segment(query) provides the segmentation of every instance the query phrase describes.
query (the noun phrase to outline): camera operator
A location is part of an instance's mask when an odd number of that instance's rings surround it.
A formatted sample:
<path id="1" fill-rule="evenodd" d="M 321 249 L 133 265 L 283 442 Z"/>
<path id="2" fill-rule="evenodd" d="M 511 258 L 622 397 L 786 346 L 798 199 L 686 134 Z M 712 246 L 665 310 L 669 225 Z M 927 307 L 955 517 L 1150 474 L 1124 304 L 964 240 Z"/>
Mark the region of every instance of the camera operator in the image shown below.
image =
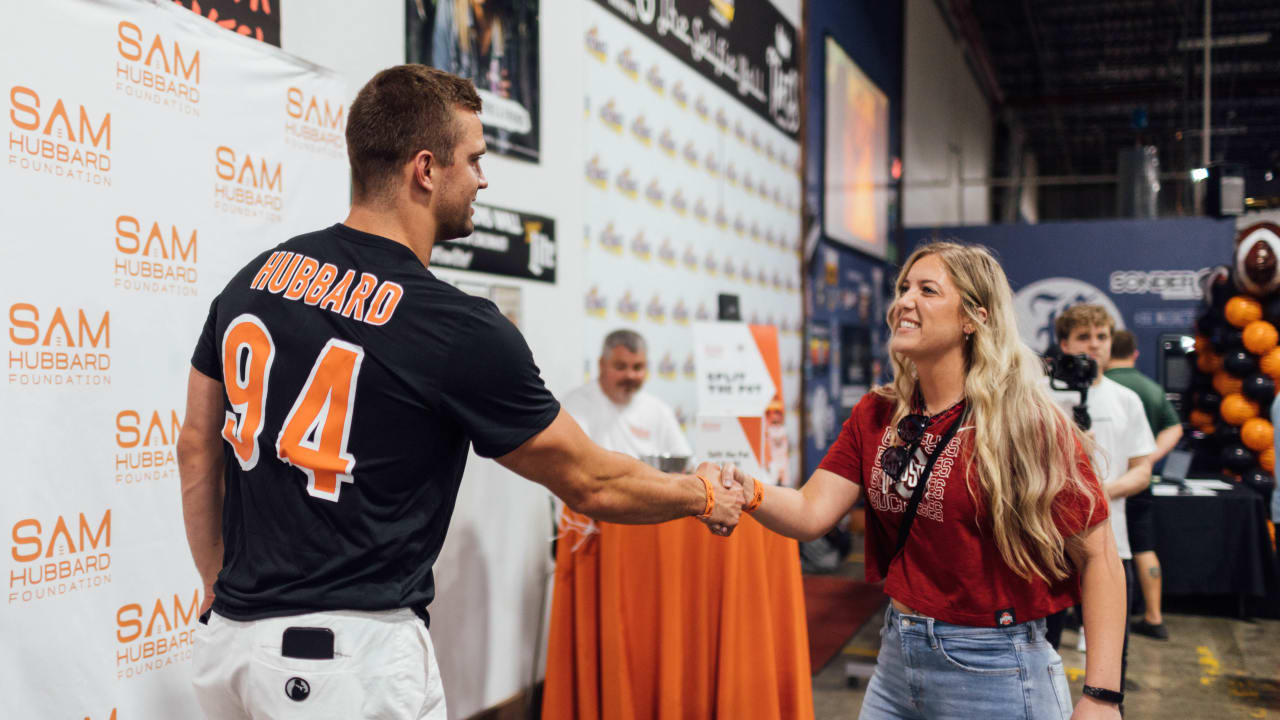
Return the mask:
<path id="1" fill-rule="evenodd" d="M 1090 433 L 1096 443 L 1093 459 L 1094 468 L 1110 501 L 1111 523 L 1118 551 L 1125 569 L 1127 593 L 1127 607 L 1131 607 L 1133 587 L 1132 557 L 1126 523 L 1125 498 L 1140 492 L 1149 486 L 1152 470 L 1150 456 L 1155 450 L 1155 444 L 1140 397 L 1134 392 L 1101 374 L 1110 361 L 1114 320 L 1102 305 L 1078 304 L 1068 308 L 1055 319 L 1055 331 L 1063 357 L 1085 355 L 1096 365 L 1091 384 L 1071 390 L 1062 390 L 1063 384 L 1055 381 L 1054 396 L 1070 417 L 1087 390 L 1087 418 L 1091 422 Z M 1065 359 L 1056 360 L 1057 376 L 1067 375 L 1069 386 L 1080 382 L 1081 358 Z M 1122 665 L 1122 683 L 1127 662 L 1128 632 L 1126 628 L 1124 661 Z M 1060 372 L 1064 366 L 1073 372 Z M 1075 411 L 1076 418 L 1086 413 Z"/>

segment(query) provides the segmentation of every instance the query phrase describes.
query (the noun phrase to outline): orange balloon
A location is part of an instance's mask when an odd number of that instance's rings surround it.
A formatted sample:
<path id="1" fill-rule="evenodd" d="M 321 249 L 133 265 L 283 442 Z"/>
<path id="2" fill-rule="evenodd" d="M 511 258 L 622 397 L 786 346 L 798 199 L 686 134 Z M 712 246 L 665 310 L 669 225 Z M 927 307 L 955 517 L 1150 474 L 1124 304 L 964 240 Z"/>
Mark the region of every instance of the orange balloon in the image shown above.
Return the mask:
<path id="1" fill-rule="evenodd" d="M 1200 354 L 1212 353 L 1213 349 L 1210 340 L 1206 337 L 1198 334 L 1194 339 L 1194 351 Z"/>
<path id="2" fill-rule="evenodd" d="M 1275 466 L 1275 452 L 1274 448 L 1268 448 L 1259 454 L 1259 463 L 1262 468 L 1268 472 L 1274 472 Z"/>
<path id="3" fill-rule="evenodd" d="M 1260 418 L 1253 418 L 1246 421 L 1241 428 L 1241 440 L 1246 447 L 1257 452 L 1273 447 L 1274 431 L 1272 424 L 1267 420 Z"/>
<path id="4" fill-rule="evenodd" d="M 1212 384 L 1215 390 L 1225 398 L 1228 395 L 1240 393 L 1243 386 L 1242 380 L 1231 375 L 1225 371 L 1219 370 L 1213 375 Z"/>
<path id="5" fill-rule="evenodd" d="M 1259 320 L 1250 323 L 1244 328 L 1242 336 L 1244 346 L 1248 351 L 1257 355 L 1264 355 L 1276 347 L 1280 337 L 1274 325 L 1264 320 Z"/>
<path id="6" fill-rule="evenodd" d="M 1222 356 L 1215 354 L 1211 349 L 1203 352 L 1198 352 L 1196 361 L 1197 367 L 1203 373 L 1212 375 L 1222 369 Z"/>
<path id="7" fill-rule="evenodd" d="M 1212 428 L 1214 421 L 1214 416 L 1203 410 L 1196 409 L 1192 411 L 1189 416 L 1189 421 L 1194 427 L 1199 428 L 1206 426 Z"/>
<path id="8" fill-rule="evenodd" d="M 1261 304 L 1254 298 L 1242 295 L 1238 295 L 1227 301 L 1224 312 L 1227 322 L 1238 328 L 1243 328 L 1252 322 L 1262 320 L 1263 312 Z"/>
<path id="9" fill-rule="evenodd" d="M 1274 380 L 1280 381 L 1280 348 L 1276 348 L 1267 353 L 1260 358 L 1260 369 Z"/>
<path id="10" fill-rule="evenodd" d="M 1258 405 L 1237 392 L 1224 396 L 1220 409 L 1220 413 L 1224 421 L 1235 426 L 1241 426 L 1249 419 L 1257 417 L 1259 410 Z"/>

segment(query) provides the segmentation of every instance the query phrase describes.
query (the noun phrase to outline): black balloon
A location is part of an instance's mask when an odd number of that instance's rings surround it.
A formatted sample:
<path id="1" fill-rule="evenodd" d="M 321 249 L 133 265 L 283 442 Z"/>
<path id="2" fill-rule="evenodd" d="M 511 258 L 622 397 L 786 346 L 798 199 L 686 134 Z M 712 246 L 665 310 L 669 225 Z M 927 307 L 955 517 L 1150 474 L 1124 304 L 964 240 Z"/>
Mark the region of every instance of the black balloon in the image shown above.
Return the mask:
<path id="1" fill-rule="evenodd" d="M 1241 430 L 1240 427 L 1228 424 L 1219 419 L 1216 423 L 1213 435 L 1214 440 L 1219 444 L 1219 447 L 1226 448 L 1232 445 L 1240 445 Z"/>
<path id="2" fill-rule="evenodd" d="M 1255 455 L 1245 447 L 1237 443 L 1232 443 L 1223 448 L 1221 455 L 1222 462 L 1224 467 L 1237 473 L 1241 473 L 1255 465 L 1257 461 Z"/>
<path id="3" fill-rule="evenodd" d="M 1276 487 L 1276 479 L 1270 474 L 1260 468 L 1255 468 L 1244 473 L 1242 478 L 1243 483 L 1252 489 L 1260 493 L 1265 497 L 1270 495 L 1271 491 Z"/>
<path id="4" fill-rule="evenodd" d="M 1197 391 L 1202 393 L 1214 390 L 1212 382 L 1212 376 L 1206 373 L 1196 372 L 1193 377 L 1192 382 L 1192 388 Z"/>
<path id="5" fill-rule="evenodd" d="M 1211 344 L 1216 351 L 1221 354 L 1241 349 L 1243 345 L 1242 330 L 1226 324 L 1214 328 L 1209 337 Z"/>
<path id="6" fill-rule="evenodd" d="M 1210 391 L 1198 393 L 1196 397 L 1195 406 L 1199 409 L 1209 413 L 1215 413 L 1218 411 L 1222 398 L 1220 394 L 1215 391 L 1211 390 Z"/>
<path id="7" fill-rule="evenodd" d="M 1264 319 L 1275 324 L 1280 321 L 1280 292 L 1271 296 L 1263 302 L 1263 315 Z"/>
<path id="8" fill-rule="evenodd" d="M 1243 382 L 1241 391 L 1246 397 L 1267 408 L 1274 398 L 1276 390 L 1275 381 L 1264 373 L 1256 373 L 1246 378 Z"/>
<path id="9" fill-rule="evenodd" d="M 1216 320 L 1212 313 L 1206 312 L 1197 318 L 1196 323 L 1197 332 L 1204 337 L 1210 337 L 1215 327 L 1221 324 L 1217 318 Z"/>
<path id="10" fill-rule="evenodd" d="M 1239 378 L 1245 378 L 1258 372 L 1258 357 L 1246 351 L 1238 350 L 1227 353 L 1223 358 L 1223 368 L 1232 375 Z"/>

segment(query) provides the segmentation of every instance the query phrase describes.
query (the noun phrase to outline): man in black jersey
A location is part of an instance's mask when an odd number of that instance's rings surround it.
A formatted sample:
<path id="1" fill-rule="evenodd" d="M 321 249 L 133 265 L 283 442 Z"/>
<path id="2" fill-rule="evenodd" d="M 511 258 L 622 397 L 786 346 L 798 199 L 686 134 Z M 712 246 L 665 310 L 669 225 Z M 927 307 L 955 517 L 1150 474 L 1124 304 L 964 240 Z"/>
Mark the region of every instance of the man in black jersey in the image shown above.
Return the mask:
<path id="1" fill-rule="evenodd" d="M 193 666 L 198 699 L 210 717 L 445 718 L 445 704 L 425 619 L 435 589 L 431 569 L 445 537 L 470 445 L 513 471 L 545 486 L 579 512 L 610 522 L 655 523 L 695 514 L 724 535 L 736 524 L 744 501 L 740 486 L 722 487 L 719 468 L 705 463 L 696 475 L 668 475 L 593 444 L 546 389 L 523 337 L 489 301 L 470 296 L 435 278 L 426 267 L 435 241 L 471 234 L 471 204 L 486 182 L 479 163 L 485 150 L 476 92 L 469 81 L 423 66 L 398 66 L 379 73 L 362 89 L 350 108 L 346 131 L 354 201 L 345 222 L 291 239 L 251 260 L 215 299 L 193 356 L 186 417 L 178 448 L 187 537 L 212 610 L 195 636 Z"/>

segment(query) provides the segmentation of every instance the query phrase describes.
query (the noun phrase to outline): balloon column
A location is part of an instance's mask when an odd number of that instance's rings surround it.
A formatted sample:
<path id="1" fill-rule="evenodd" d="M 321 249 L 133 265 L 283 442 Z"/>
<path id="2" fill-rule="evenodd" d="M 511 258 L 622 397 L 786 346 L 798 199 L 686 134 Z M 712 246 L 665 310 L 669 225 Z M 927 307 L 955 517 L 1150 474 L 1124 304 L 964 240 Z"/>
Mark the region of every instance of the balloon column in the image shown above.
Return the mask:
<path id="1" fill-rule="evenodd" d="M 1206 306 L 1197 321 L 1194 352 L 1196 371 L 1188 421 L 1206 437 L 1205 449 L 1216 454 L 1223 472 L 1267 495 L 1275 485 L 1275 429 L 1270 421 L 1270 409 L 1280 382 L 1280 249 L 1280 226 L 1261 222 L 1238 233 L 1233 265 L 1216 267 L 1206 280 L 1204 294 Z"/>

